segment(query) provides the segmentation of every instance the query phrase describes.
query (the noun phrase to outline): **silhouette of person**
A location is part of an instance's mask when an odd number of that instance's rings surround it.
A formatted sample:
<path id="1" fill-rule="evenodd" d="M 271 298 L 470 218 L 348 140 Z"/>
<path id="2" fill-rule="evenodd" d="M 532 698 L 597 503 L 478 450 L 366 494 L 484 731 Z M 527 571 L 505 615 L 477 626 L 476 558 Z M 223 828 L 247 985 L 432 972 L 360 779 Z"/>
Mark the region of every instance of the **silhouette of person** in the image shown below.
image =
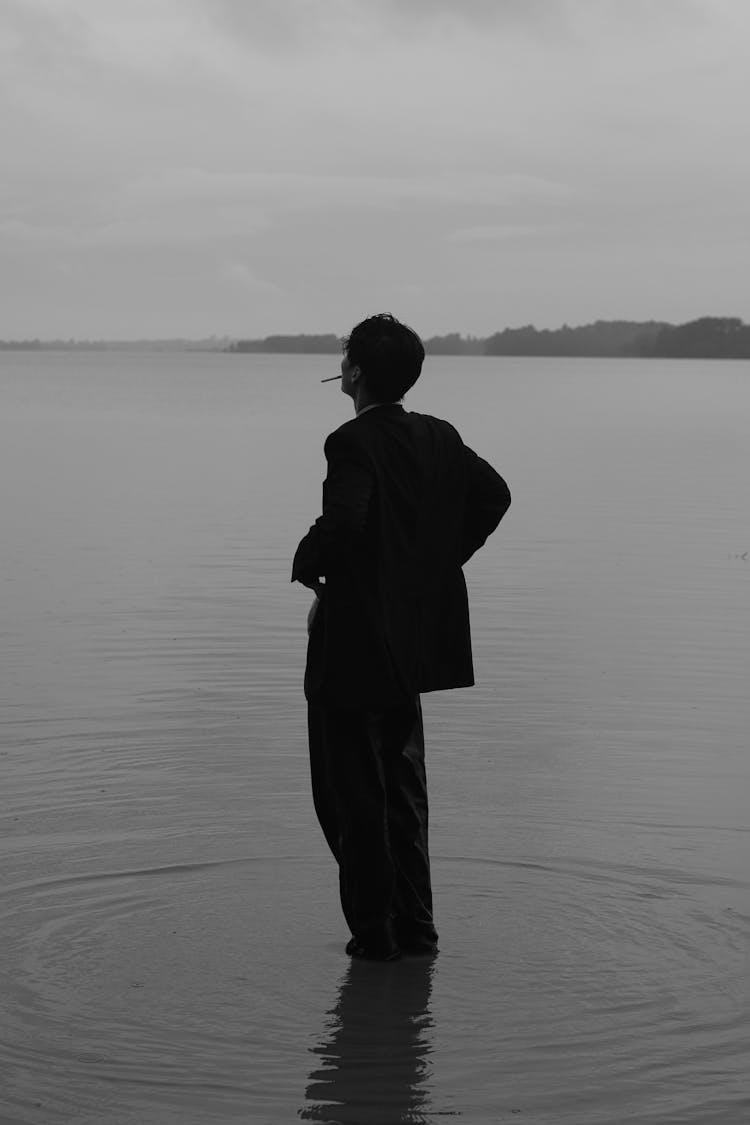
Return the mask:
<path id="1" fill-rule="evenodd" d="M 305 676 L 313 801 L 325 837 L 338 864 L 341 905 L 352 935 L 346 951 L 358 958 L 389 961 L 405 953 L 436 953 L 438 937 L 434 924 L 428 843 L 428 806 L 420 693 L 474 684 L 467 592 L 462 567 L 494 531 L 510 504 L 510 491 L 501 476 L 466 445 L 448 421 L 405 410 L 401 400 L 420 375 L 425 351 L 418 335 L 387 313 L 364 319 L 344 342 L 340 389 L 353 400 L 356 416 L 329 435 L 324 446 L 327 464 L 322 513 L 297 546 L 291 576 L 317 593 L 308 620 L 309 635 Z"/>

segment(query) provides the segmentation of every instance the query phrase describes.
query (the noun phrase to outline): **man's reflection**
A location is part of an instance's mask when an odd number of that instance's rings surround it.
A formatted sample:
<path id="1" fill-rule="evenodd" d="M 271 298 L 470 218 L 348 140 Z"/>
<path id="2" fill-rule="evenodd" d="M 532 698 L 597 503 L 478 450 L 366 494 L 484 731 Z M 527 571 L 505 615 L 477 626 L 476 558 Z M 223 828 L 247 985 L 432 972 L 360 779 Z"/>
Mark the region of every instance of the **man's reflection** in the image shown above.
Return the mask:
<path id="1" fill-rule="evenodd" d="M 306 1089 L 306 1104 L 299 1115 L 303 1120 L 358 1125 L 404 1121 L 419 1122 L 427 1101 L 428 1056 L 431 1050 L 432 1018 L 428 1008 L 435 960 L 426 956 L 382 964 L 351 960 L 341 984 L 338 998 L 325 1023 L 323 1041 L 312 1050 L 318 1058 Z"/>

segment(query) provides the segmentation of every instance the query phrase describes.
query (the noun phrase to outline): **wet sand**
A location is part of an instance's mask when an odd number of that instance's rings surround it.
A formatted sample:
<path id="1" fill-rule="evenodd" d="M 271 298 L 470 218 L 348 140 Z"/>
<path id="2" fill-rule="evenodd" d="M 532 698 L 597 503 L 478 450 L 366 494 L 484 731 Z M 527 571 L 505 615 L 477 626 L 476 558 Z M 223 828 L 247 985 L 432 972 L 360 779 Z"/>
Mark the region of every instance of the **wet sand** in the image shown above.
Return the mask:
<path id="1" fill-rule="evenodd" d="M 750 589 L 747 419 L 750 388 L 743 365 L 463 361 L 458 377 L 444 359 L 408 406 L 446 415 L 509 478 L 515 503 L 494 544 L 469 567 L 478 687 L 424 698 L 439 957 L 376 967 L 348 961 L 333 871 L 310 802 L 301 680 L 307 596 L 288 582 L 290 553 L 320 505 L 321 437 L 347 415 L 334 390 L 319 387 L 325 361 L 264 357 L 2 356 L 0 475 L 7 545 L 0 572 L 3 606 L 0 1017 L 0 1123 L 114 1123 L 269 1121 L 419 1122 L 658 1123 L 740 1125 L 750 1117 L 750 885 L 748 855 Z"/>

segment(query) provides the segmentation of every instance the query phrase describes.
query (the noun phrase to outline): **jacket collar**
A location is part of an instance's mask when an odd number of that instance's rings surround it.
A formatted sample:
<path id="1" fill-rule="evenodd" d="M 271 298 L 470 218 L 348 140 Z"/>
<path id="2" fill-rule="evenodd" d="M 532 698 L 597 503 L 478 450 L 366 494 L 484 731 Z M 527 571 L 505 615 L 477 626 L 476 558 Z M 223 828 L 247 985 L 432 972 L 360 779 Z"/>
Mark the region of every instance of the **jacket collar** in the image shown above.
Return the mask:
<path id="1" fill-rule="evenodd" d="M 403 411 L 403 406 L 401 402 L 385 402 L 383 403 L 372 403 L 366 406 L 356 413 L 357 419 L 366 413 L 375 409 L 391 408 L 396 408 Z"/>

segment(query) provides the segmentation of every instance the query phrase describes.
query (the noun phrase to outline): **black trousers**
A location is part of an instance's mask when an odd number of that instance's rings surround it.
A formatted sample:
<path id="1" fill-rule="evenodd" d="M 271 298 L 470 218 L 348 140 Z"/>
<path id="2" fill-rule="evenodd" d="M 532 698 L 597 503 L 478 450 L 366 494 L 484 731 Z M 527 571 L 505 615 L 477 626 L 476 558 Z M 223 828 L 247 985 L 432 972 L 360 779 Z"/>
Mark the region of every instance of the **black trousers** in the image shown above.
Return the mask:
<path id="1" fill-rule="evenodd" d="M 372 947 L 437 941 L 433 920 L 428 841 L 428 811 L 421 704 L 418 697 L 408 704 L 381 710 L 308 706 L 308 725 L 314 807 L 328 844 L 338 863 L 341 905 L 350 930 L 359 943 Z"/>

